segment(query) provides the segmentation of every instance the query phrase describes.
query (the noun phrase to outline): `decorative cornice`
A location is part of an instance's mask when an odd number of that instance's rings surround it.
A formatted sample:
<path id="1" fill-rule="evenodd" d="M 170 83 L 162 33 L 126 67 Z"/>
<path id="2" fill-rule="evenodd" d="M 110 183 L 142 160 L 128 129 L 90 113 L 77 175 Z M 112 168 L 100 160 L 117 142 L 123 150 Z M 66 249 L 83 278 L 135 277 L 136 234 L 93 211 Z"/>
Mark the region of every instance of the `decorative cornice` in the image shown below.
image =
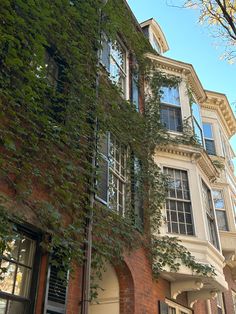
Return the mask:
<path id="1" fill-rule="evenodd" d="M 226 95 L 219 93 L 211 91 L 206 91 L 207 98 L 206 99 L 201 105 L 203 109 L 211 110 L 212 111 L 216 111 L 219 116 L 220 117 L 222 122 L 229 137 L 229 138 L 233 136 L 236 132 L 236 120 L 233 112 L 226 96 Z"/>
<path id="2" fill-rule="evenodd" d="M 149 53 L 146 56 L 157 63 L 160 69 L 177 73 L 178 75 L 183 76 L 185 77 L 192 91 L 196 97 L 198 102 L 203 102 L 206 98 L 206 94 L 204 89 L 192 65 L 190 64 L 179 61 L 169 58 L 163 56 L 159 56 Z"/>
<path id="3" fill-rule="evenodd" d="M 172 155 L 177 155 L 189 158 L 192 162 L 196 162 L 202 170 L 207 176 L 210 182 L 214 182 L 219 176 L 219 172 L 216 168 L 212 162 L 212 161 L 204 149 L 180 144 L 181 145 L 173 145 L 159 146 L 157 149 L 157 153 L 161 151 Z"/>

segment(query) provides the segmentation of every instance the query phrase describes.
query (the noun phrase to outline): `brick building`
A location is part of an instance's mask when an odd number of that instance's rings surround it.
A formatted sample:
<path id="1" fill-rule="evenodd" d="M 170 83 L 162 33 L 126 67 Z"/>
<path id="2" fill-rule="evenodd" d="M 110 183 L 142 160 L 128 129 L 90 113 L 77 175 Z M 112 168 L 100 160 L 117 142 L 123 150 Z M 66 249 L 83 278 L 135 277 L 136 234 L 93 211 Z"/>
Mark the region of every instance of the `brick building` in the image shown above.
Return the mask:
<path id="1" fill-rule="evenodd" d="M 179 79 L 179 85 L 172 88 L 163 86 L 160 110 L 160 121 L 173 138 L 183 134 L 185 120 L 197 137 L 200 144 L 196 147 L 182 144 L 160 147 L 156 148 L 155 161 L 170 178 L 168 193 L 163 211 L 165 217 L 161 229 L 161 235 L 177 236 L 200 264 L 212 264 L 217 275 L 213 277 L 203 277 L 181 265 L 179 272 L 174 272 L 167 269 L 161 274 L 158 280 L 153 280 L 152 267 L 146 251 L 143 247 L 127 253 L 122 264 L 107 265 L 99 284 L 102 288 L 98 293 L 97 300 L 90 303 L 89 314 L 220 314 L 236 314 L 236 232 L 235 213 L 236 182 L 232 161 L 234 154 L 228 140 L 236 133 L 236 121 L 226 96 L 217 92 L 205 91 L 192 65 L 168 58 L 163 55 L 169 48 L 165 37 L 158 23 L 152 19 L 139 24 L 133 16 L 133 22 L 139 32 L 143 31 L 143 39 L 148 38 L 155 52 L 146 54 L 157 68 Z M 29 220 L 17 227 L 18 237 L 11 247 L 11 252 L 2 256 L 2 265 L 7 271 L 0 283 L 0 313 L 17 314 L 49 314 L 64 313 L 71 314 L 80 313 L 82 287 L 82 269 L 75 264 L 75 272 L 71 277 L 68 273 L 68 286 L 57 278 L 55 267 L 49 264 L 49 255 L 42 250 L 39 245 L 43 235 L 41 230 L 37 228 L 36 217 L 29 216 Z M 146 102 L 141 97 L 137 78 L 131 74 L 131 49 L 126 46 L 125 41 L 119 37 L 115 49 L 105 37 L 99 65 L 107 71 L 110 78 L 119 82 L 124 98 L 131 101 L 135 104 L 137 111 L 143 111 Z M 124 151 L 121 144 L 109 133 L 105 140 L 107 149 L 101 154 L 109 172 L 96 195 L 98 201 L 120 213 L 125 213 L 125 188 L 127 183 L 123 170 Z M 48 60 L 53 70 L 50 79 L 55 79 L 55 75 L 58 71 L 55 60 Z M 111 181 L 116 183 L 113 188 L 118 196 L 115 201 L 109 193 L 109 185 Z M 10 195 L 11 191 L 1 182 L 1 192 Z M 115 156 L 111 149 L 117 150 Z M 144 88 L 148 90 L 148 86 L 140 86 Z"/>

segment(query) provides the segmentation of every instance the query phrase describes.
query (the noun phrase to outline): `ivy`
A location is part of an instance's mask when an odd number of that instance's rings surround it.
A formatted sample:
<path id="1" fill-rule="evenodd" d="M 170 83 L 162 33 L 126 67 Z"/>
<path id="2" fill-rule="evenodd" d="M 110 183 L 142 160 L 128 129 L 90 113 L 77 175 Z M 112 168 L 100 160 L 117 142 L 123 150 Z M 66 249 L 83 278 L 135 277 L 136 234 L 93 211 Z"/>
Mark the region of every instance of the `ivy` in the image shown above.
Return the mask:
<path id="1" fill-rule="evenodd" d="M 0 29 L 1 36 L 0 57 L 1 61 L 0 82 L 0 103 L 1 121 L 0 130 L 1 156 L 0 165 L 1 183 L 6 187 L 5 196 L 6 201 L 1 202 L 1 216 L 0 244 L 1 254 L 6 248 L 14 225 L 9 222 L 14 215 L 14 222 L 30 221 L 48 235 L 41 245 L 49 252 L 57 251 L 57 259 L 63 262 L 64 269 L 71 268 L 73 259 L 81 265 L 83 261 L 83 245 L 86 241 L 84 232 L 86 219 L 93 210 L 93 255 L 92 266 L 99 272 L 107 261 L 116 262 L 123 260 L 124 252 L 150 243 L 154 264 L 161 249 L 167 254 L 165 245 L 169 245 L 167 239 L 163 240 L 163 246 L 152 237 L 160 228 L 162 217 L 161 211 L 165 196 L 167 182 L 153 159 L 156 147 L 171 142 L 170 137 L 160 123 L 160 109 L 161 85 L 173 86 L 180 81 L 176 78 L 167 76 L 154 67 L 144 56 L 150 48 L 141 31 L 134 25 L 132 15 L 121 0 L 110 0 L 104 8 L 101 0 L 90 0 L 86 1 L 72 0 L 41 1 L 3 0 L 1 4 L 0 16 L 1 20 Z M 127 202 L 126 218 L 97 203 L 91 209 L 89 199 L 94 190 L 90 182 L 94 182 L 96 174 L 91 162 L 95 147 L 93 140 L 95 119 L 99 120 L 99 134 L 110 131 L 141 161 L 142 169 L 139 180 L 144 187 L 143 200 L 146 220 L 143 234 L 137 231 L 134 225 L 134 216 L 131 202 Z M 101 47 L 100 32 L 107 34 L 110 40 L 115 40 L 119 36 L 135 56 L 139 65 L 140 78 L 146 80 L 152 90 L 146 97 L 145 113 L 141 115 L 135 111 L 134 106 L 122 98 L 118 88 L 107 79 L 107 73 L 98 66 L 98 51 Z M 47 75 L 46 52 L 59 64 L 60 76 L 55 86 L 49 82 Z M 197 262 L 193 263 L 190 255 L 178 249 L 175 253 L 192 268 L 196 269 Z M 205 274 L 205 268 L 199 264 L 199 272 Z M 153 269 L 163 269 L 159 262 Z M 103 12 L 101 20 L 99 14 L 101 7 Z M 184 141 L 192 144 L 191 138 Z M 99 87 L 97 84 L 99 72 Z"/>

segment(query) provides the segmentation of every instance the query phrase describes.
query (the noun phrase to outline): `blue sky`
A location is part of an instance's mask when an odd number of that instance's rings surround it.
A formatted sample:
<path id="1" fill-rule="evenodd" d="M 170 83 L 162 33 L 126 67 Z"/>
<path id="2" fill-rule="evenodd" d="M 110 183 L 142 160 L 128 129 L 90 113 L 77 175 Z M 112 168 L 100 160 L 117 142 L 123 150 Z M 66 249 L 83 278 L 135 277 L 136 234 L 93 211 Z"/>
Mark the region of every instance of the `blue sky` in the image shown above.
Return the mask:
<path id="1" fill-rule="evenodd" d="M 210 90 L 224 93 L 228 98 L 230 104 L 236 103 L 236 64 L 230 64 L 220 58 L 225 49 L 221 46 L 217 45 L 217 39 L 212 37 L 209 27 L 201 25 L 197 22 L 198 18 L 198 14 L 197 10 L 189 9 L 182 9 L 169 6 L 167 4 L 171 0 L 127 0 L 139 23 L 152 17 L 156 19 L 163 31 L 165 35 L 170 48 L 170 51 L 165 54 L 168 57 L 189 63 L 193 65 L 204 88 Z M 236 150 L 236 135 L 231 141 L 234 151 Z M 180 3 L 182 2 L 177 0 L 176 2 Z"/>

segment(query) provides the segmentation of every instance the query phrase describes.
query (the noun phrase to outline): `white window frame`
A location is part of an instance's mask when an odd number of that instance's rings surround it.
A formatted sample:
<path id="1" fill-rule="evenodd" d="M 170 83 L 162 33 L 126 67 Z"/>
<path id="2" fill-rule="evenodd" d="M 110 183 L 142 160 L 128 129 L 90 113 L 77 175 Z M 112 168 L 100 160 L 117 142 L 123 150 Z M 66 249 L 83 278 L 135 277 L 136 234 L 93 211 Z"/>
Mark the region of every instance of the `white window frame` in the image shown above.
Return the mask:
<path id="1" fill-rule="evenodd" d="M 184 198 L 172 197 L 169 194 L 166 198 L 166 202 L 170 201 L 174 201 L 176 205 L 181 203 L 183 207 L 185 203 L 186 204 L 189 204 L 190 209 L 189 213 L 184 210 L 181 212 L 176 209 L 176 215 L 177 219 L 176 224 L 177 222 L 178 231 L 177 233 L 172 231 L 172 223 L 171 219 L 170 221 L 168 220 L 167 211 L 169 211 L 169 215 L 171 216 L 171 209 L 167 207 L 165 203 L 165 207 L 167 220 L 167 224 L 169 221 L 171 230 L 168 230 L 169 233 L 183 235 L 189 236 L 193 236 L 195 234 L 194 223 L 193 215 L 192 210 L 191 196 L 190 192 L 189 175 L 187 170 L 183 169 L 179 169 L 167 166 L 163 166 L 163 170 L 164 174 L 168 174 L 165 169 L 171 170 L 174 171 L 174 177 L 175 175 L 175 171 L 180 171 L 181 175 L 181 183 L 183 179 L 184 180 L 182 177 L 182 172 L 186 172 L 187 178 L 188 190 L 184 190 L 183 187 L 183 183 L 182 186 L 182 194 L 186 191 L 190 194 L 188 199 Z M 184 217 L 184 223 L 180 222 L 178 215 L 183 213 Z M 187 223 L 186 218 L 186 214 L 189 214 L 191 219 L 191 223 Z M 180 224 L 185 226 L 185 233 L 180 232 Z M 188 229 L 186 228 L 190 225 L 192 228 L 192 233 L 188 233 L 187 231 Z"/>
<path id="2" fill-rule="evenodd" d="M 103 34 L 102 37 L 102 47 L 104 42 L 105 43 L 105 47 L 108 47 L 108 58 L 109 66 L 108 64 L 104 64 L 102 59 L 103 49 L 101 49 L 100 56 L 100 62 L 105 68 L 109 75 L 110 80 L 121 89 L 122 95 L 125 99 L 129 99 L 129 68 L 128 55 L 128 51 L 127 49 L 120 38 L 118 37 L 116 41 L 112 42 L 109 40 L 105 34 Z M 122 75 L 124 79 L 124 86 L 120 85 L 116 80 L 111 74 L 111 67 L 112 61 L 114 65 L 115 64 Z M 115 49 L 114 48 L 116 45 L 121 47 L 121 49 L 123 53 L 124 67 L 122 67 L 117 63 L 116 59 L 112 53 Z"/>
<path id="3" fill-rule="evenodd" d="M 225 309 L 223 297 L 223 293 L 222 292 L 218 292 L 217 295 L 216 299 L 217 307 L 217 308 L 221 310 L 221 314 L 225 314 Z"/>
<path id="4" fill-rule="evenodd" d="M 176 314 L 193 314 L 193 311 L 192 310 L 185 307 L 172 301 L 168 299 L 165 299 L 165 302 L 170 308 L 175 309 Z M 170 311 L 169 311 L 170 313 L 172 312 Z"/>
<path id="5" fill-rule="evenodd" d="M 162 110 L 163 109 L 176 109 L 177 112 L 177 109 L 180 113 L 180 117 L 181 121 L 180 130 L 173 130 L 167 127 L 166 128 L 168 132 L 175 133 L 182 133 L 183 131 L 183 123 L 182 110 L 180 92 L 180 84 L 175 85 L 177 86 L 170 87 L 166 86 L 162 86 L 160 90 L 164 89 L 162 88 L 167 88 L 171 90 L 171 89 L 175 88 L 178 92 L 178 103 L 176 100 L 176 103 L 163 101 L 161 96 L 160 101 L 160 118 L 161 120 Z M 163 93 L 164 95 L 164 92 Z M 161 122 L 162 124 L 162 121 Z"/>
<path id="6" fill-rule="evenodd" d="M 220 250 L 220 246 L 219 237 L 217 230 L 216 217 L 214 208 L 214 204 L 212 195 L 211 190 L 204 180 L 202 178 L 201 180 L 202 188 L 202 192 L 203 204 L 206 216 L 207 223 L 208 239 L 211 244 L 216 248 L 219 250 Z M 207 207 L 209 207 L 209 209 L 208 211 L 206 207 L 205 209 L 206 202 L 208 202 Z M 211 231 L 214 231 L 214 233 L 213 235 Z M 212 230 L 212 226 L 215 229 L 213 230 Z M 206 199 L 207 197 L 207 201 Z"/>
<path id="7" fill-rule="evenodd" d="M 228 221 L 227 212 L 225 206 L 225 202 L 224 193 L 223 189 L 214 189 L 212 190 L 213 202 L 216 214 L 217 222 L 218 223 L 217 213 L 218 211 L 220 212 L 224 212 L 225 221 L 226 227 L 226 229 L 220 229 L 219 227 L 219 223 L 218 225 L 218 229 L 221 231 L 229 231 Z M 223 208 L 216 208 L 215 203 L 214 191 L 215 192 L 216 192 L 220 193 L 221 197 L 222 200 L 224 205 Z"/>
<path id="8" fill-rule="evenodd" d="M 127 187 L 127 173 L 126 169 L 127 161 L 127 154 L 128 152 L 127 147 L 123 146 L 110 132 L 107 132 L 105 136 L 107 143 L 107 156 L 101 153 L 100 153 L 100 158 L 107 162 L 108 166 L 107 179 L 107 194 L 106 201 L 101 198 L 96 194 L 95 196 L 97 200 L 105 205 L 123 216 L 125 215 L 126 185 Z M 115 198 L 117 202 L 113 203 L 113 201 Z M 124 154 L 122 158 L 122 149 Z M 121 150 L 119 151 L 117 155 L 117 150 Z M 116 158 L 118 155 L 118 159 Z M 99 167 L 99 160 L 98 165 Z"/>
<path id="9" fill-rule="evenodd" d="M 213 123 L 205 121 L 203 121 L 203 130 L 204 142 L 205 148 L 208 154 L 211 155 L 207 150 L 206 140 L 213 142 L 214 146 L 214 148 L 215 154 L 212 155 L 217 155 L 216 147 L 215 143 L 214 132 L 214 128 Z M 211 137 L 206 137 L 204 133 L 204 123 L 206 126 L 206 124 L 210 125 L 212 137 L 210 138 Z"/>
<path id="10" fill-rule="evenodd" d="M 234 314 L 236 314 L 236 291 L 232 290 L 231 289 L 232 296 L 233 306 Z"/>

